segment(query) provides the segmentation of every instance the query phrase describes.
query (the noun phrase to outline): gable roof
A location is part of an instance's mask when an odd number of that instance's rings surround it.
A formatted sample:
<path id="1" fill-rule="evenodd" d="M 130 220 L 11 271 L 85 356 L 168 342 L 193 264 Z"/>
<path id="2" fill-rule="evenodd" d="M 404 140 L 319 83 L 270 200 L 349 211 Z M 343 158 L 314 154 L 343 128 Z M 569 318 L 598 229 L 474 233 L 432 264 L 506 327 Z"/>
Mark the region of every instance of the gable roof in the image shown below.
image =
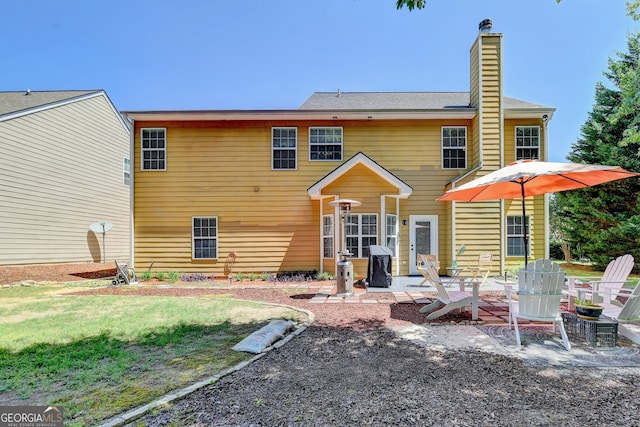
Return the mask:
<path id="1" fill-rule="evenodd" d="M 322 195 L 322 190 L 327 186 L 346 173 L 355 166 L 361 164 L 368 168 L 378 175 L 378 176 L 397 188 L 399 193 L 398 196 L 401 198 L 408 198 L 412 193 L 412 187 L 367 156 L 363 152 L 359 152 L 353 156 L 310 187 L 308 189 L 308 193 L 311 199 L 320 199 Z"/>
<path id="2" fill-rule="evenodd" d="M 315 92 L 298 108 L 303 109 L 331 109 L 384 110 L 414 110 L 437 109 L 472 109 L 469 105 L 469 92 L 459 92 L 338 92 Z"/>
<path id="3" fill-rule="evenodd" d="M 161 121 L 231 120 L 337 120 L 417 119 L 448 118 L 471 119 L 476 115 L 477 109 L 469 105 L 469 92 L 341 92 L 314 92 L 298 109 L 276 110 L 194 110 L 172 111 L 123 111 L 124 115 L 134 120 Z M 504 96 L 504 109 L 505 117 L 532 118 L 539 118 L 546 114 L 551 116 L 555 110 L 554 108 Z"/>
<path id="4" fill-rule="evenodd" d="M 314 92 L 299 108 L 303 110 L 367 110 L 371 111 L 380 110 L 403 110 L 407 111 L 416 110 L 468 110 L 475 111 L 475 107 L 470 106 L 470 92 L 338 92 Z M 535 114 L 552 113 L 554 108 L 509 97 L 503 97 L 505 111 L 514 113 L 535 112 Z"/>
<path id="5" fill-rule="evenodd" d="M 49 108 L 69 102 L 74 101 L 78 98 L 96 94 L 104 93 L 100 90 L 80 90 L 58 91 L 31 91 L 30 90 L 17 92 L 0 92 L 0 120 L 4 120 Z"/>
<path id="6" fill-rule="evenodd" d="M 16 92 L 0 92 L 0 122 L 17 118 L 26 115 L 95 97 L 103 96 L 115 115 L 127 132 L 130 132 L 130 128 L 122 116 L 111 101 L 104 90 L 78 90 L 56 91 L 32 91 L 31 90 Z"/>

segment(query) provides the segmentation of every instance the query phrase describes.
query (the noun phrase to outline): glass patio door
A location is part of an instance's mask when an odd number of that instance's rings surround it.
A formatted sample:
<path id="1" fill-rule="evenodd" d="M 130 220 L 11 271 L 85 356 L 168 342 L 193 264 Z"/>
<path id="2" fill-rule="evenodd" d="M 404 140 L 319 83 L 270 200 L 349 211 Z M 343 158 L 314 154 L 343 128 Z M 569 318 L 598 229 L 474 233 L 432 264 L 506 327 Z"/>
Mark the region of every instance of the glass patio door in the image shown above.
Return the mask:
<path id="1" fill-rule="evenodd" d="M 410 274 L 420 274 L 416 267 L 417 254 L 438 254 L 438 242 L 437 238 L 438 226 L 438 217 L 435 215 L 410 215 L 410 252 L 409 256 L 410 266 L 409 270 Z"/>

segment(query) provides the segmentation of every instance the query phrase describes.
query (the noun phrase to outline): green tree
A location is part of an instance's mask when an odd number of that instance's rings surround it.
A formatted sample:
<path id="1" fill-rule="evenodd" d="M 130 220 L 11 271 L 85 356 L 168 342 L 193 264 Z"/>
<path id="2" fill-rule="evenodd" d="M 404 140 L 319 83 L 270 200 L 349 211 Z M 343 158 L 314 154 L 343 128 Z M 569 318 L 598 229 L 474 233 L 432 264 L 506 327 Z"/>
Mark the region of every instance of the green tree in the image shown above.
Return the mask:
<path id="1" fill-rule="evenodd" d="M 411 11 L 415 9 L 421 9 L 425 8 L 427 0 L 396 0 L 396 5 L 397 9 L 401 9 L 407 7 Z M 640 0 L 628 0 L 626 3 L 627 15 L 631 17 L 637 22 L 640 17 Z M 563 0 L 556 0 L 557 3 L 559 3 Z"/>
<path id="2" fill-rule="evenodd" d="M 611 84 L 610 88 L 599 82 L 596 86 L 594 106 L 581 130 L 581 138 L 572 145 L 567 160 L 578 163 L 619 165 L 630 171 L 640 172 L 640 142 L 636 138 L 640 121 L 640 112 L 637 108 L 640 84 L 640 33 L 627 35 L 628 53 L 617 52 L 617 59 L 609 59 L 608 70 L 604 74 Z M 557 214 L 563 218 L 561 228 L 569 244 L 574 248 L 580 248 L 580 255 L 589 257 L 597 268 L 602 268 L 613 258 L 626 253 L 632 254 L 636 260 L 640 260 L 640 179 L 632 178 L 612 182 L 593 187 L 556 194 Z M 635 101 L 636 108 L 629 106 Z"/>
<path id="3" fill-rule="evenodd" d="M 562 213 L 555 194 L 552 194 L 549 199 L 549 216 L 550 242 L 553 243 L 558 244 L 562 252 L 565 262 L 571 263 L 571 245 L 564 230 L 565 228 L 565 217 Z"/>

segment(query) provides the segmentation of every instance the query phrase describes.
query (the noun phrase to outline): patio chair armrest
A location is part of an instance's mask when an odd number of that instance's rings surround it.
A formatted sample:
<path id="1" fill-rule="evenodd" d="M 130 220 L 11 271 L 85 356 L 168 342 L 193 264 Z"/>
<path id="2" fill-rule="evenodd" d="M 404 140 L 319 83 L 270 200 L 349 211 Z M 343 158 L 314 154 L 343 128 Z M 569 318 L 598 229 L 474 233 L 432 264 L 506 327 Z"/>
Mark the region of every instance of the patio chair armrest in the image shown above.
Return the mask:
<path id="1" fill-rule="evenodd" d="M 568 280 L 569 279 L 576 279 L 585 282 L 601 279 L 603 277 L 601 276 L 566 276 Z"/>
<path id="2" fill-rule="evenodd" d="M 512 296 L 513 293 L 517 293 L 518 292 L 514 291 L 513 286 L 509 284 L 505 284 L 504 287 L 506 296 L 510 305 L 511 304 Z"/>
<path id="3" fill-rule="evenodd" d="M 634 298 L 640 296 L 634 291 L 636 290 L 627 288 L 623 288 L 617 291 L 612 291 L 611 289 L 607 289 L 599 291 L 599 293 L 603 295 L 607 295 L 612 297 L 616 297 L 620 296 L 630 298 Z"/>

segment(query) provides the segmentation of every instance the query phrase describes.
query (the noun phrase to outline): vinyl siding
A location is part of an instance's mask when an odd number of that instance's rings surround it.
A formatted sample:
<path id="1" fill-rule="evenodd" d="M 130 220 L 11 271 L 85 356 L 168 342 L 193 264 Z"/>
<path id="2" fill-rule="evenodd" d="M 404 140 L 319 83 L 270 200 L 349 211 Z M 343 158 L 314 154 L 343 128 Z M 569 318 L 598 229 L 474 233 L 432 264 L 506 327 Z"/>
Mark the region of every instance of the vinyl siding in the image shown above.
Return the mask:
<path id="1" fill-rule="evenodd" d="M 471 50 L 471 92 L 470 99 L 478 103 L 480 114 L 476 117 L 478 121 L 476 125 L 479 131 L 474 133 L 473 145 L 475 154 L 473 166 L 482 165 L 481 170 L 456 184 L 461 185 L 501 167 L 502 139 L 503 122 L 502 124 L 501 34 L 485 34 L 478 37 Z M 501 209 L 499 201 L 468 203 L 456 202 L 452 210 L 455 217 L 455 247 L 465 244 L 468 249 L 458 259 L 459 265 L 472 265 L 477 262 L 478 254 L 488 252 L 494 254 L 494 259 L 499 260 L 502 255 Z M 446 257 L 441 264 L 448 263 L 453 259 L 455 249 L 450 243 L 447 247 Z M 496 272 L 500 270 L 500 264 L 498 260 L 493 264 Z"/>
<path id="2" fill-rule="evenodd" d="M 113 229 L 105 235 L 107 260 L 129 259 L 129 186 L 123 185 L 123 157 L 129 157 L 129 135 L 107 98 L 102 95 L 0 122 L 0 157 L 3 161 L 0 178 L 0 265 L 69 262 L 101 262 L 103 249 L 102 234 L 97 236 L 89 230 L 89 225 L 100 220 L 113 222 Z"/>
<path id="3" fill-rule="evenodd" d="M 516 259 L 505 260 L 503 251 L 505 215 L 521 213 L 519 201 L 466 203 L 439 202 L 435 200 L 455 181 L 459 185 L 499 168 L 514 155 L 513 125 L 531 123 L 514 120 L 503 124 L 501 34 L 481 34 L 471 48 L 470 105 L 482 113 L 470 120 L 342 120 L 320 121 L 291 120 L 271 121 L 253 117 L 246 121 L 139 121 L 135 123 L 132 169 L 135 179 L 134 209 L 135 267 L 140 270 L 223 273 L 230 252 L 237 254 L 233 272 L 251 273 L 314 270 L 333 272 L 338 258 L 322 259 L 320 251 L 320 216 L 336 213 L 328 203 L 338 197 L 359 200 L 363 205 L 353 209 L 354 213 L 378 214 L 378 244 L 382 244 L 385 219 L 382 215 L 381 196 L 397 195 L 397 189 L 365 166 L 358 164 L 322 189 L 322 201 L 311 199 L 306 191 L 360 151 L 414 189 L 410 197 L 399 201 L 399 252 L 394 260 L 402 276 L 409 273 L 409 226 L 401 223 L 412 215 L 437 215 L 439 227 L 439 255 L 443 269 L 451 262 L 455 245 L 466 244 L 468 249 L 459 260 L 463 266 L 475 264 L 479 253 L 490 252 L 494 255 L 494 273 L 498 273 L 504 263 L 516 263 Z M 339 161 L 309 161 L 308 127 L 343 127 L 343 158 Z M 191 257 L 191 220 L 192 216 L 215 216 L 218 220 L 218 259 L 196 260 Z M 167 128 L 167 171 L 140 171 L 140 128 Z M 271 131 L 272 127 L 297 127 L 297 170 L 271 170 Z M 467 170 L 442 170 L 442 126 L 467 126 Z M 535 216 L 531 224 L 533 253 L 539 257 L 544 254 L 544 198 L 527 201 L 527 207 Z M 352 259 L 355 273 L 360 277 L 366 276 L 367 259 Z M 395 199 L 389 198 L 384 201 L 387 213 L 396 213 Z M 478 172 L 460 180 L 464 174 L 479 166 Z M 340 228 L 340 218 L 336 214 L 333 227 Z M 334 235 L 334 250 L 340 247 L 339 238 Z"/>
<path id="4" fill-rule="evenodd" d="M 482 157 L 483 167 L 489 170 L 496 170 L 502 166 L 500 156 L 501 152 L 502 126 L 501 120 L 502 106 L 501 59 L 501 35 L 481 35 L 482 62 L 480 71 L 482 75 L 481 91 L 482 115 Z"/>
<path id="5" fill-rule="evenodd" d="M 443 215 L 447 204 L 435 201 L 443 192 L 446 183 L 461 172 L 441 169 L 441 126 L 446 125 L 464 125 L 471 131 L 471 122 L 465 120 L 437 121 L 315 122 L 238 122 L 154 123 L 136 122 L 135 139 L 135 262 L 138 269 L 148 269 L 152 264 L 155 271 L 210 272 L 222 274 L 228 253 L 235 252 L 237 256 L 234 268 L 236 272 L 270 272 L 320 269 L 320 202 L 309 198 L 307 189 L 355 154 L 361 151 L 413 188 L 413 196 L 400 202 L 400 221 L 412 214 Z M 397 194 L 397 189 L 365 167 L 357 166 L 323 189 L 323 194 L 359 200 L 364 204 L 354 209 L 354 213 L 374 213 L 378 215 L 379 245 L 384 224 L 380 207 L 380 196 Z M 343 161 L 308 161 L 308 126 L 342 126 L 344 137 Z M 191 220 L 192 216 L 218 216 L 218 260 L 191 260 Z M 271 126 L 298 127 L 298 170 L 271 170 Z M 167 171 L 140 171 L 140 128 L 165 127 L 167 131 Z M 400 257 L 408 258 L 408 227 L 400 226 Z M 354 270 L 366 274 L 366 260 L 354 260 Z M 334 209 L 325 204 L 323 214 L 332 214 Z M 324 266 L 335 265 L 335 259 L 325 261 Z M 407 264 L 401 266 L 402 274 L 408 274 Z"/>

